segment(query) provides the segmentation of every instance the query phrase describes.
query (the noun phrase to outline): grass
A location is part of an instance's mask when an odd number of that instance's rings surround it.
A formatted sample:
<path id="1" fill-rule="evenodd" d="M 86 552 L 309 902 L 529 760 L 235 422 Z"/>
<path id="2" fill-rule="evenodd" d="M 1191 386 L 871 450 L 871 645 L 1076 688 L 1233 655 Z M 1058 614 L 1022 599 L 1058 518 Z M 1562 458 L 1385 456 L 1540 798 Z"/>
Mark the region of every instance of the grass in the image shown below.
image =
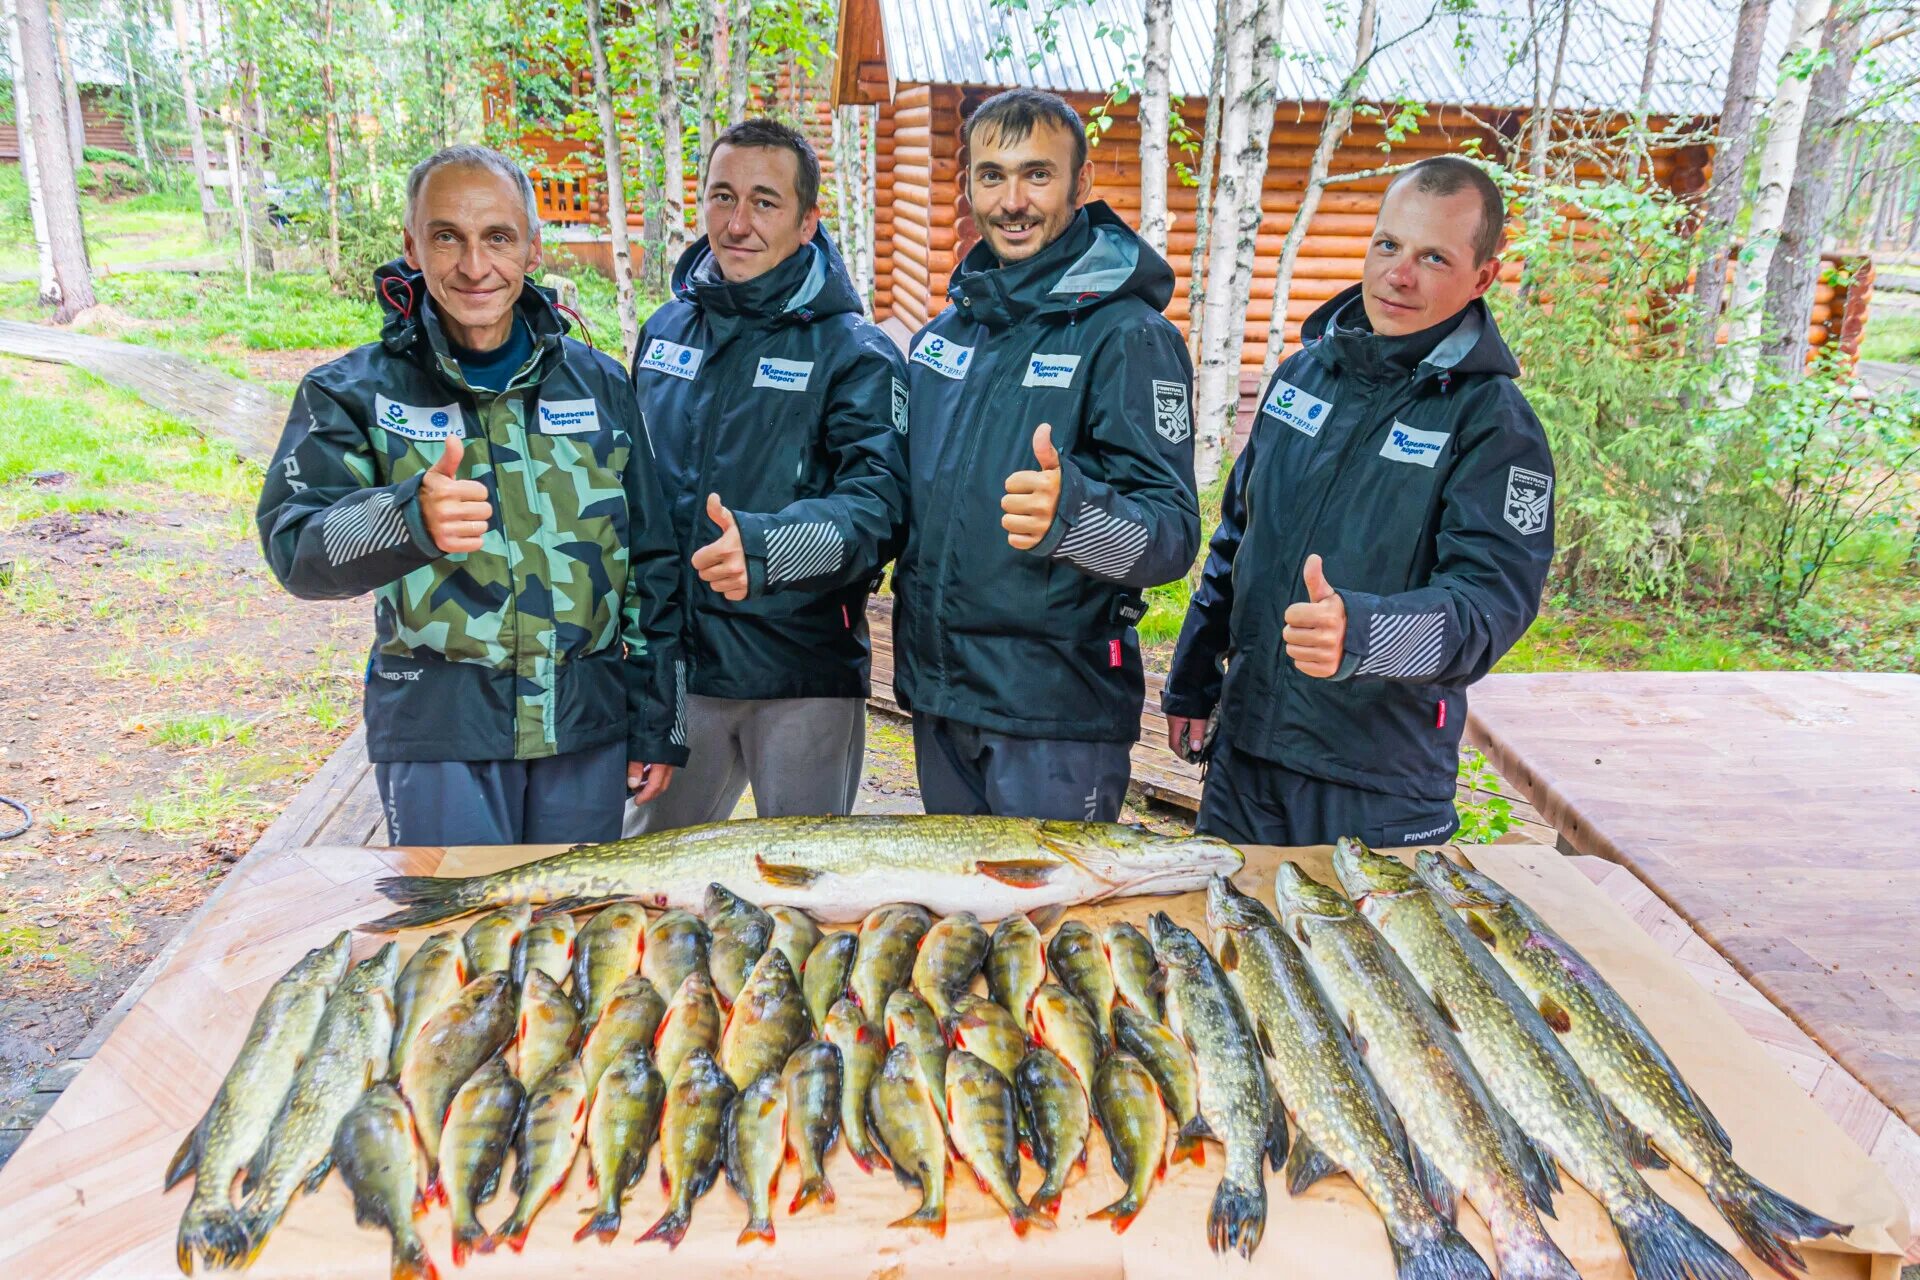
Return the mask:
<path id="1" fill-rule="evenodd" d="M 148 729 L 148 741 L 155 746 L 184 747 L 206 747 L 231 739 L 243 746 L 249 744 L 255 734 L 252 725 L 226 713 L 193 713 L 164 720 Z"/>
<path id="2" fill-rule="evenodd" d="M 1859 356 L 1864 360 L 1899 363 L 1920 363 L 1920 312 L 1904 312 L 1881 310 L 1872 315 L 1863 332 Z"/>
<path id="3" fill-rule="evenodd" d="M 236 252 L 237 238 L 230 236 L 219 242 L 208 242 L 195 196 L 185 185 L 178 191 L 150 191 L 132 195 L 116 193 L 103 176 L 105 168 L 96 164 L 87 170 L 87 188 L 81 194 L 82 221 L 87 233 L 89 256 L 95 265 L 123 271 L 150 262 Z M 26 193 L 18 165 L 0 167 L 0 272 L 36 271 L 37 259 L 26 209 Z"/>
<path id="4" fill-rule="evenodd" d="M 184 771 L 174 774 L 164 795 L 136 797 L 131 806 L 131 818 L 137 829 L 151 834 L 168 835 L 208 831 L 233 818 L 263 810 L 266 806 L 252 794 L 253 786 L 240 783 L 224 768 L 208 768 L 197 776 Z"/>
<path id="5" fill-rule="evenodd" d="M 257 275 L 249 298 L 237 273 L 155 273 L 107 276 L 95 280 L 97 302 L 141 323 L 118 335 L 126 339 L 202 358 L 223 346 L 256 351 L 350 347 L 376 339 L 381 321 L 376 304 L 335 295 L 323 275 L 283 272 Z M 32 282 L 0 285 L 0 315 L 25 320 L 42 318 Z"/>

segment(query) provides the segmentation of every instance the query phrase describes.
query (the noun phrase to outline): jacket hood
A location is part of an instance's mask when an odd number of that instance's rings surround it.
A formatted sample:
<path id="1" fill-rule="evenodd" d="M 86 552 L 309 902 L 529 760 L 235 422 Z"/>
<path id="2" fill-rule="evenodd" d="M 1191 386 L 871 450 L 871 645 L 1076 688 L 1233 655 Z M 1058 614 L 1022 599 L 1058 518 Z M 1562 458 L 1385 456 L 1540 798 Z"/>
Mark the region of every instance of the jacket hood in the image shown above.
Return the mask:
<path id="1" fill-rule="evenodd" d="M 1489 374 L 1518 379 L 1522 370 L 1499 332 L 1483 297 L 1469 303 L 1455 325 L 1423 354 L 1413 372 L 1422 376 Z M 1301 339 L 1306 349 L 1333 371 L 1364 357 L 1367 348 L 1378 349 L 1384 341 L 1365 327 L 1361 285 L 1352 285 L 1321 305 L 1302 325 Z M 1418 334 L 1407 336 L 1417 342 Z"/>
<path id="2" fill-rule="evenodd" d="M 391 354 L 403 355 L 424 336 L 433 354 L 445 357 L 449 351 L 448 342 L 426 287 L 423 274 L 401 259 L 396 259 L 376 269 L 373 276 L 375 292 L 383 313 L 381 343 Z M 567 333 L 571 325 L 555 304 L 554 295 L 529 277 L 514 307 L 527 323 L 536 347 L 544 351 L 558 345 L 558 339 Z"/>
<path id="3" fill-rule="evenodd" d="M 720 272 L 706 238 L 697 239 L 681 256 L 672 275 L 671 290 L 677 299 L 714 314 L 769 318 L 778 323 L 806 323 L 835 314 L 864 314 L 864 307 L 844 262 L 823 225 L 808 242 L 788 258 L 755 278 L 739 283 L 728 282 Z"/>
<path id="4" fill-rule="evenodd" d="M 949 286 L 949 296 L 964 315 L 991 327 L 1006 327 L 1026 317 L 1083 312 L 1122 297 L 1137 297 L 1161 313 L 1173 297 L 1174 275 L 1170 265 L 1103 201 L 1086 204 L 1058 239 L 1028 260 L 1002 265 L 984 240 L 973 247 L 959 265 Z"/>

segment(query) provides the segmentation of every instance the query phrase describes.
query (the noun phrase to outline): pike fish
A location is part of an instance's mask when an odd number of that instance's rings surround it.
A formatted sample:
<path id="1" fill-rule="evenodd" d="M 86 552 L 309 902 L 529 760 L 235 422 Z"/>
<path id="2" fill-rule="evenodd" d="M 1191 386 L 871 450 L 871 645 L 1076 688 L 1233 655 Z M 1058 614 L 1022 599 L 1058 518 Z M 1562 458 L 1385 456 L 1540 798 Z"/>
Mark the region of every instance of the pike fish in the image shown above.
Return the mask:
<path id="1" fill-rule="evenodd" d="M 698 1048 L 683 1061 L 668 1089 L 662 1117 L 660 1138 L 662 1174 L 668 1197 L 667 1209 L 641 1240 L 663 1240 L 673 1249 L 685 1235 L 695 1202 L 711 1188 L 724 1157 L 726 1116 L 737 1090 L 709 1052 Z"/>
<path id="2" fill-rule="evenodd" d="M 1805 1266 L 1791 1242 L 1846 1233 L 1851 1229 L 1814 1212 L 1757 1181 L 1732 1159 L 1730 1140 L 1629 1005 L 1581 955 L 1527 907 L 1490 878 L 1425 853 L 1419 859 L 1418 875 L 1443 901 L 1460 912 L 1473 936 L 1479 939 L 1560 1038 L 1589 1081 L 1613 1107 L 1630 1148 L 1643 1150 L 1648 1143 L 1697 1181 L 1749 1250 L 1784 1277 Z"/>
<path id="3" fill-rule="evenodd" d="M 1088 1215 L 1092 1220 L 1110 1220 L 1115 1233 L 1124 1232 L 1141 1210 L 1156 1180 L 1165 1175 L 1168 1116 L 1150 1072 L 1129 1054 L 1116 1052 L 1103 1059 L 1096 1073 L 1092 1101 L 1108 1143 L 1112 1165 L 1126 1186 L 1122 1198 Z"/>
<path id="4" fill-rule="evenodd" d="M 555 1067 L 532 1088 L 528 1095 L 519 1137 L 514 1185 L 520 1194 L 511 1215 L 482 1243 L 481 1252 L 490 1252 L 503 1241 L 516 1253 L 521 1251 L 535 1216 L 566 1184 L 585 1132 L 587 1105 L 585 1077 L 576 1059 Z"/>
<path id="5" fill-rule="evenodd" d="M 901 1184 L 920 1188 L 921 1204 L 914 1212 L 890 1224 L 897 1227 L 923 1226 L 943 1238 L 946 1224 L 945 1183 L 950 1167 L 947 1142 L 941 1117 L 943 1103 L 935 1100 L 909 1046 L 900 1044 L 889 1051 L 867 1097 L 867 1108 L 871 1134 L 878 1139 Z"/>
<path id="6" fill-rule="evenodd" d="M 790 1215 L 811 1202 L 834 1203 L 835 1193 L 824 1172 L 824 1158 L 838 1137 L 841 1121 L 841 1056 L 837 1048 L 827 1041 L 817 1040 L 802 1044 L 790 1057 L 781 1076 L 786 1093 L 788 1120 L 788 1151 L 800 1167 L 801 1183 L 789 1207 Z"/>
<path id="7" fill-rule="evenodd" d="M 614 989 L 599 1019 L 588 1032 L 580 1052 L 590 1100 L 594 1097 L 602 1075 L 611 1066 L 636 1049 L 652 1055 L 656 1035 L 666 1013 L 665 1001 L 645 977 L 635 973 Z"/>
<path id="8" fill-rule="evenodd" d="M 332 1142 L 333 1159 L 352 1195 L 356 1224 L 384 1229 L 391 1237 L 391 1275 L 394 1280 L 434 1280 L 438 1273 L 413 1222 L 416 1215 L 424 1212 L 422 1169 L 415 1158 L 415 1142 L 410 1113 L 392 1085 L 383 1083 L 366 1092 L 340 1123 Z"/>
<path id="9" fill-rule="evenodd" d="M 1164 1019 L 1164 1001 L 1160 991 L 1161 980 L 1151 945 L 1135 926 L 1124 921 L 1109 924 L 1100 936 L 1118 997 L 1135 1009 L 1158 1021 Z"/>
<path id="10" fill-rule="evenodd" d="M 737 1245 L 756 1239 L 773 1244 L 772 1204 L 786 1150 L 788 1118 L 786 1093 L 781 1075 L 767 1071 L 738 1093 L 728 1110 L 725 1129 L 725 1170 L 728 1182 L 748 1208 L 749 1218 L 738 1238 Z"/>
<path id="11" fill-rule="evenodd" d="M 311 950 L 271 986 L 256 1013 L 244 1043 L 205 1114 L 183 1141 L 167 1168 L 164 1186 L 169 1190 L 192 1172 L 197 1180 L 177 1232 L 176 1257 L 180 1271 L 191 1276 L 196 1256 L 215 1266 L 233 1266 L 245 1255 L 246 1242 L 232 1202 L 234 1180 L 265 1139 L 276 1114 L 312 1044 L 332 992 L 348 968 L 350 935 L 342 933 L 326 946 Z"/>
<path id="12" fill-rule="evenodd" d="M 688 974 L 697 972 L 707 975 L 710 940 L 706 925 L 695 915 L 683 909 L 673 909 L 661 913 L 647 926 L 640 971 L 664 997 L 678 991 Z"/>
<path id="13" fill-rule="evenodd" d="M 1139 1060 L 1152 1076 L 1176 1126 L 1174 1143 L 1169 1159 L 1171 1164 L 1185 1160 L 1204 1165 L 1203 1138 L 1210 1133 L 1199 1112 L 1198 1087 L 1192 1057 L 1183 1041 L 1164 1024 L 1131 1007 L 1123 1006 L 1115 1008 L 1114 1026 L 1118 1048 Z"/>
<path id="14" fill-rule="evenodd" d="M 945 917 L 933 925 L 922 940 L 912 970 L 911 985 L 943 1022 L 953 1016 L 953 1002 L 964 992 L 984 962 L 989 942 L 988 936 L 972 912 L 960 912 Z"/>
<path id="15" fill-rule="evenodd" d="M 1102 942 L 1089 926 L 1077 920 L 1061 922 L 1048 944 L 1047 955 L 1050 968 L 1059 982 L 1080 999 L 1091 1015 L 1103 1044 L 1111 1041 L 1111 1011 L 1116 995 L 1115 983 Z"/>
<path id="16" fill-rule="evenodd" d="M 519 1129 L 525 1102 L 525 1089 L 506 1067 L 503 1056 L 495 1055 L 479 1067 L 455 1095 L 447 1113 L 438 1146 L 438 1181 L 429 1188 L 437 1188 L 452 1218 L 452 1256 L 458 1266 L 489 1236 L 476 1217 L 476 1208 L 491 1202 L 497 1192 L 504 1158 Z"/>
<path id="17" fill-rule="evenodd" d="M 868 1126 L 867 1102 L 871 1085 L 880 1070 L 887 1053 L 884 1034 L 865 1019 L 860 1008 L 849 998 L 842 998 L 832 1006 L 821 1029 L 821 1036 L 839 1051 L 842 1075 L 840 1114 L 848 1152 L 863 1172 L 871 1172 L 876 1161 L 885 1164 L 884 1155 L 877 1150 Z"/>
<path id="18" fill-rule="evenodd" d="M 828 1012 L 848 992 L 848 982 L 858 943 L 857 934 L 840 931 L 824 935 L 808 955 L 800 975 L 803 993 L 816 1033 L 823 1033 Z"/>
<path id="19" fill-rule="evenodd" d="M 1041 1046 L 1026 1054 L 1014 1072 L 1014 1086 L 1033 1158 L 1042 1171 L 1044 1180 L 1028 1200 L 1030 1207 L 1051 1217 L 1057 1216 L 1063 1191 L 1073 1168 L 1085 1165 L 1087 1141 L 1091 1131 L 1091 1115 L 1088 1097 L 1077 1076 L 1056 1053 Z"/>
<path id="20" fill-rule="evenodd" d="M 707 886 L 702 911 L 710 936 L 709 969 L 722 1007 L 730 1007 L 757 961 L 771 944 L 774 926 L 771 916 L 760 908 L 732 893 L 721 884 L 713 883 Z"/>
<path id="21" fill-rule="evenodd" d="M 1149 932 L 1157 957 L 1168 974 L 1167 1006 L 1172 1031 L 1182 1039 L 1195 1065 L 1199 1113 L 1208 1129 L 1225 1147 L 1225 1170 L 1209 1211 L 1208 1240 L 1216 1254 L 1231 1248 L 1250 1259 L 1264 1232 L 1267 1206 L 1261 1163 L 1264 1154 L 1278 1170 L 1286 1143 L 1286 1125 L 1277 1107 L 1246 1015 L 1220 967 L 1197 937 L 1171 920 L 1163 911 L 1150 917 Z"/>
<path id="22" fill-rule="evenodd" d="M 739 1090 L 744 1089 L 764 1074 L 778 1074 L 793 1051 L 810 1036 L 810 1022 L 801 993 L 782 951 L 769 948 L 758 958 L 728 1013 L 720 1038 L 719 1062 Z"/>
<path id="23" fill-rule="evenodd" d="M 534 1087 L 556 1066 L 573 1056 L 581 1035 L 579 1014 L 572 1000 L 546 971 L 536 968 L 529 970 L 521 991 L 516 1039 L 516 1075 L 526 1088 Z"/>
<path id="24" fill-rule="evenodd" d="M 660 1126 L 666 1086 L 643 1045 L 632 1044 L 604 1070 L 591 1094 L 586 1134 L 590 1166 L 590 1183 L 598 1195 L 596 1206 L 573 1238 L 577 1242 L 592 1234 L 604 1244 L 610 1242 L 620 1230 L 624 1198 L 645 1171 L 649 1152 Z"/>
<path id="25" fill-rule="evenodd" d="M 578 848 L 484 876 L 453 878 L 410 876 L 386 878 L 377 887 L 402 909 L 362 927 L 375 932 L 426 926 L 499 906 L 635 898 L 656 909 L 700 907 L 708 884 L 723 879 L 744 899 L 800 907 L 823 923 L 851 923 L 900 898 L 902 884 L 911 884 L 914 898 L 942 915 L 968 910 L 987 920 L 1045 907 L 1070 906 L 1137 894 L 1171 894 L 1203 888 L 1210 875 L 1238 872 L 1244 859 L 1232 846 L 1211 837 L 1162 837 L 1124 825 L 1001 817 L 938 815 L 860 815 L 849 817 L 768 818 L 703 825 Z"/>
<path id="26" fill-rule="evenodd" d="M 877 1022 L 883 1018 L 888 998 L 897 990 L 908 989 L 919 945 L 933 923 L 928 911 L 916 905 L 895 903 L 874 909 L 860 923 L 855 959 L 848 980 L 850 992 L 869 1018 Z"/>
<path id="27" fill-rule="evenodd" d="M 1240 996 L 1294 1129 L 1285 1173 L 1290 1194 L 1297 1195 L 1325 1174 L 1345 1170 L 1382 1215 L 1400 1280 L 1491 1280 L 1491 1273 L 1472 1247 L 1430 1203 L 1414 1175 L 1403 1134 L 1298 949 L 1265 906 L 1220 877 L 1210 885 L 1207 913 L 1220 962 Z"/>
<path id="28" fill-rule="evenodd" d="M 515 992 L 507 969 L 483 972 L 423 1026 L 410 1049 L 397 1084 L 412 1110 L 417 1131 L 428 1156 L 430 1177 L 437 1176 L 437 1159 L 443 1119 L 452 1097 L 481 1064 L 507 1044 L 516 1030 Z"/>
<path id="29" fill-rule="evenodd" d="M 953 1047 L 973 1054 L 989 1063 L 1010 1081 L 1027 1050 L 1027 1041 L 1010 1014 L 995 1002 L 968 992 L 958 999 L 947 1025 Z"/>
<path id="30" fill-rule="evenodd" d="M 308 1058 L 302 1063 L 265 1142 L 247 1167 L 246 1198 L 239 1210 L 248 1244 L 242 1267 L 250 1265 L 296 1195 L 317 1188 L 332 1165 L 332 1140 L 344 1117 L 371 1085 L 385 1076 L 393 1034 L 392 990 L 398 968 L 395 943 L 389 943 L 348 971 L 326 1006 Z"/>
<path id="31" fill-rule="evenodd" d="M 579 1007 L 583 1026 L 590 1027 L 596 1022 L 615 988 L 641 968 L 645 931 L 648 920 L 644 907 L 634 902 L 615 902 L 601 909 L 580 928 L 576 936 L 573 963 L 573 996 Z"/>
<path id="32" fill-rule="evenodd" d="M 1275 896 L 1285 928 L 1302 947 L 1312 971 L 1360 1050 L 1361 1056 L 1402 1123 L 1412 1150 L 1467 1196 L 1489 1226 L 1502 1278 L 1575 1280 L 1575 1269 L 1542 1227 L 1534 1198 L 1542 1192 L 1519 1171 L 1533 1158 L 1519 1150 L 1514 1129 L 1488 1093 L 1457 1040 L 1401 962 L 1343 894 L 1312 879 L 1291 862 L 1281 864 Z"/>
<path id="33" fill-rule="evenodd" d="M 703 970 L 688 974 L 668 1005 L 654 1037 L 654 1058 L 662 1076 L 670 1082 L 677 1077 L 679 1068 L 689 1055 L 697 1051 L 717 1053 L 721 1044 L 722 1021 L 709 976 Z"/>
<path id="34" fill-rule="evenodd" d="M 469 978 L 496 971 L 511 971 L 513 955 L 520 937 L 531 921 L 532 909 L 529 904 L 503 903 L 495 910 L 491 910 L 469 925 L 461 940 L 468 957 Z"/>
<path id="35" fill-rule="evenodd" d="M 512 971 L 517 981 L 524 983 L 527 974 L 535 969 L 544 972 L 558 985 L 564 987 L 570 978 L 577 936 L 577 923 L 569 912 L 562 911 L 548 914 L 532 921 L 522 933 L 513 953 Z"/>
<path id="36" fill-rule="evenodd" d="M 1013 914 L 1002 920 L 993 932 L 985 965 L 989 990 L 995 1000 L 1012 1015 L 1022 1032 L 1030 1034 L 1029 1007 L 1035 994 L 1046 981 L 1047 971 L 1043 942 L 1039 930 L 1025 914 Z"/>
<path id="37" fill-rule="evenodd" d="M 774 921 L 770 945 L 779 950 L 787 957 L 791 971 L 796 979 L 802 979 L 806 962 L 823 935 L 819 926 L 806 912 L 794 907 L 777 905 L 768 907 L 766 913 Z"/>
<path id="38" fill-rule="evenodd" d="M 1014 1090 L 1004 1074 L 980 1058 L 961 1050 L 950 1055 L 945 1075 L 945 1117 L 955 1150 L 973 1171 L 981 1187 L 1006 1211 L 1015 1234 L 1022 1237 L 1034 1224 L 1052 1230 L 1053 1219 L 1029 1206 L 1019 1197 L 1018 1184 L 1021 1168 L 1017 1133 L 1018 1121 Z"/>
<path id="39" fill-rule="evenodd" d="M 437 934 L 423 941 L 401 970 L 395 986 L 396 1029 L 390 1058 L 389 1075 L 397 1079 L 404 1066 L 406 1051 L 422 1026 L 436 1013 L 454 999 L 470 977 L 467 954 L 459 936 L 450 931 Z"/>

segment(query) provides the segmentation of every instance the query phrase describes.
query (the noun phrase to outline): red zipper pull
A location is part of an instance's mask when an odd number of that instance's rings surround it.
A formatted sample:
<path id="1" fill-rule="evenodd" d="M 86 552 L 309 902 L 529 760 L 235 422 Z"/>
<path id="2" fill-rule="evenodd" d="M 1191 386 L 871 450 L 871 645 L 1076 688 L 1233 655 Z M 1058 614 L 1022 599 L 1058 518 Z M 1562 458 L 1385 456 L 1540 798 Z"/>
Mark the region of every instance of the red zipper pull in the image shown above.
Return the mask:
<path id="1" fill-rule="evenodd" d="M 1440 699 L 1437 704 L 1437 709 L 1436 728 L 1445 728 L 1447 716 L 1447 706 L 1444 699 Z"/>
<path id="2" fill-rule="evenodd" d="M 1110 640 L 1108 653 L 1110 669 L 1121 669 L 1123 653 L 1121 640 L 1116 638 Z"/>
<path id="3" fill-rule="evenodd" d="M 843 602 L 841 606 L 843 621 L 843 629 L 851 630 L 851 622 L 847 604 Z"/>

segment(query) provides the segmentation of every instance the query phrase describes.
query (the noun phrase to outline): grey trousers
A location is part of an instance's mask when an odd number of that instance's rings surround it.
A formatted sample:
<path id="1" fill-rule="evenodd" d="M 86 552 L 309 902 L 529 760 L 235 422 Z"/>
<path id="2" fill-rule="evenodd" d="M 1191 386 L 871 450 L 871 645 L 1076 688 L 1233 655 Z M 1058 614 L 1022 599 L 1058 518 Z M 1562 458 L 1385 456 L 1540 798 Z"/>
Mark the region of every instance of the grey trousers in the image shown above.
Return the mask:
<path id="1" fill-rule="evenodd" d="M 628 836 L 726 820 L 747 788 L 751 784 L 757 816 L 845 816 L 851 812 L 861 776 L 865 743 L 865 700 L 858 698 L 814 698 L 751 700 L 722 699 L 688 694 L 687 702 L 689 763 L 677 771 L 666 793 L 642 807 L 627 806 L 623 832 Z"/>
<path id="2" fill-rule="evenodd" d="M 603 746 L 531 761 L 375 763 L 374 769 L 392 844 L 425 846 L 598 843 L 618 838 L 626 788 L 626 744 L 624 740 Z"/>
<path id="3" fill-rule="evenodd" d="M 1059 820 L 1116 821 L 1122 809 L 1130 776 L 1130 743 L 1020 738 L 929 715 L 915 714 L 912 719 L 916 767 L 924 811 L 930 814 L 995 815 Z"/>

